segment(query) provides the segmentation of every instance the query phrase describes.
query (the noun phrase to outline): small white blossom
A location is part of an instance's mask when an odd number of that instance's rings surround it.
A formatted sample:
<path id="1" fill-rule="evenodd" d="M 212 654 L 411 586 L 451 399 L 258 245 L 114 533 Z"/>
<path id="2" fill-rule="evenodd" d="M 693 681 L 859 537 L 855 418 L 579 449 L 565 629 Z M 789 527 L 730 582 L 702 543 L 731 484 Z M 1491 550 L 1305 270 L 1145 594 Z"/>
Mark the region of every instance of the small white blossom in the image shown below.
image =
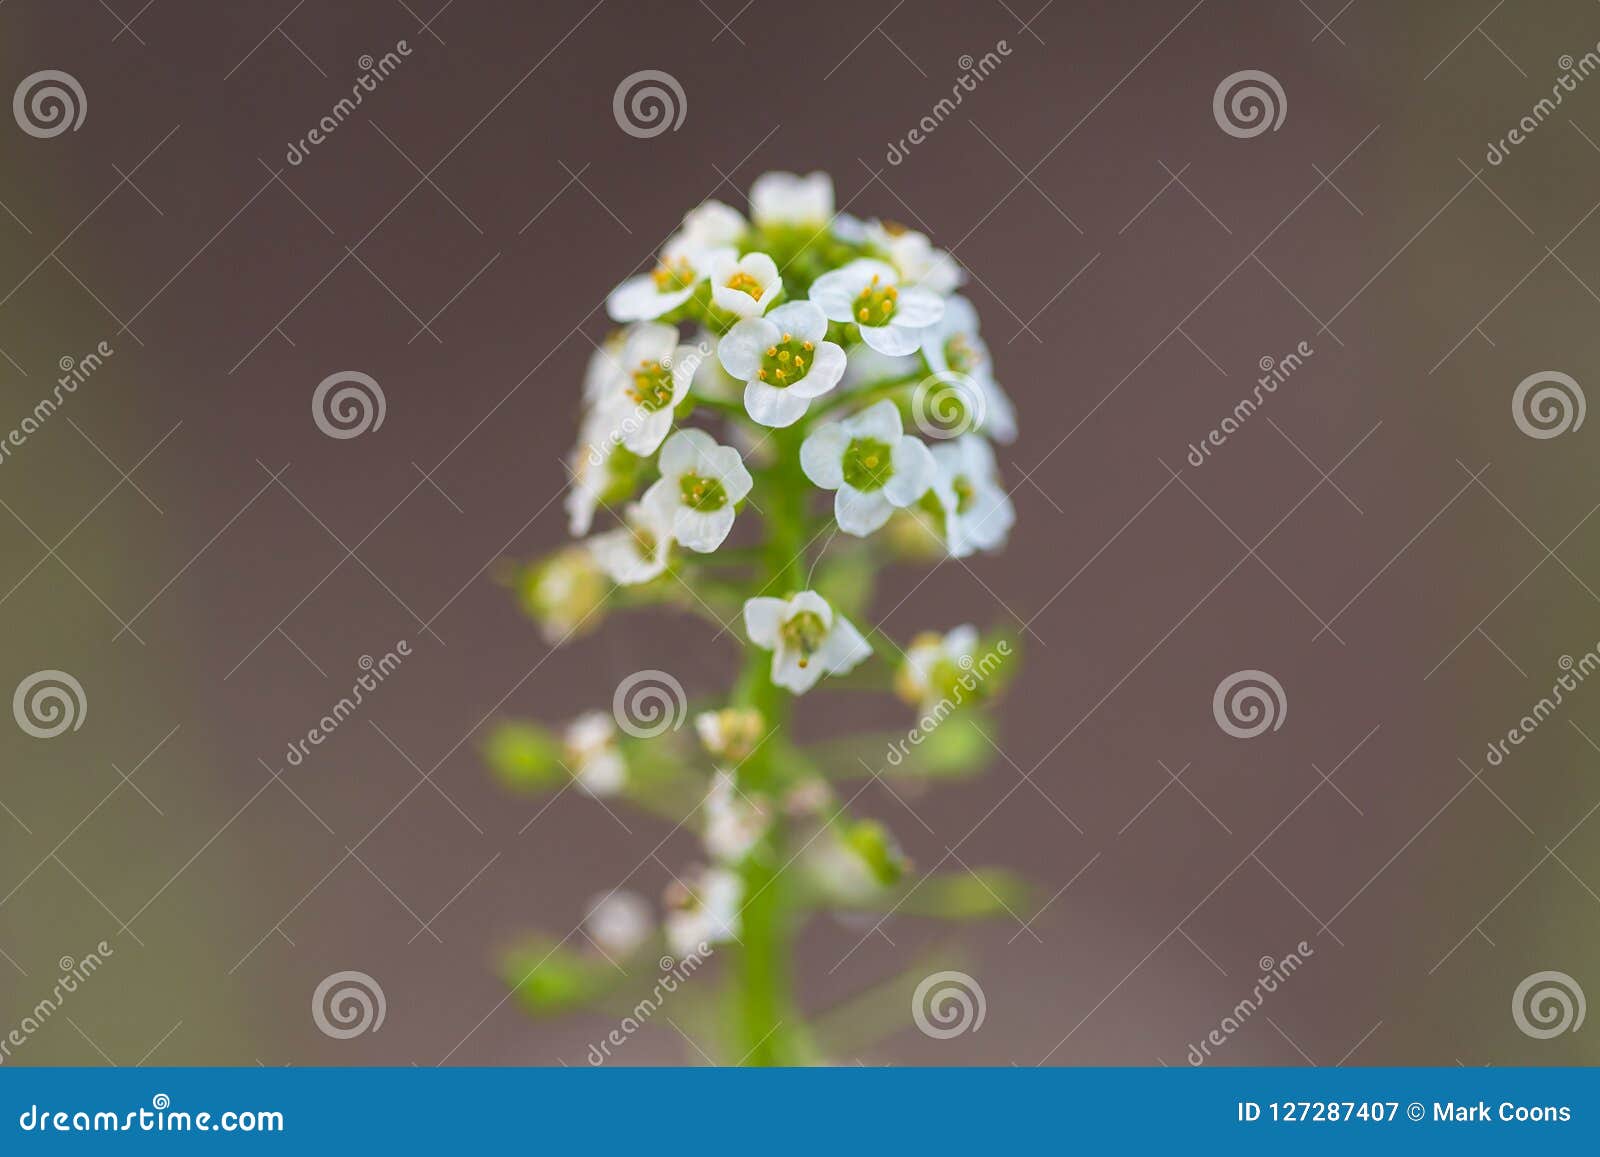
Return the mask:
<path id="1" fill-rule="evenodd" d="M 905 652 L 903 663 L 896 673 L 895 686 L 897 692 L 907 703 L 925 708 L 935 705 L 941 698 L 949 695 L 962 673 L 972 668 L 980 637 L 975 626 L 964 624 L 943 635 L 931 632 L 917 636 Z"/>
<path id="2" fill-rule="evenodd" d="M 857 323 L 864 343 L 887 355 L 903 355 L 915 352 L 921 343 L 921 330 L 940 321 L 945 309 L 942 297 L 928 289 L 914 286 L 899 287 L 900 275 L 888 263 L 863 257 L 815 279 L 809 294 L 831 321 Z"/>
<path id="3" fill-rule="evenodd" d="M 943 443 L 932 450 L 936 468 L 932 486 L 945 512 L 947 546 L 954 557 L 963 557 L 979 550 L 992 551 L 1003 545 L 1015 520 L 1015 509 L 1008 494 L 1000 482 L 993 451 L 987 441 L 979 435 L 967 434 L 950 442 Z"/>
<path id="4" fill-rule="evenodd" d="M 655 926 L 650 906 L 643 898 L 630 891 L 618 890 L 591 900 L 584 922 L 584 930 L 602 951 L 613 956 L 629 956 L 648 939 Z"/>
<path id="5" fill-rule="evenodd" d="M 708 274 L 711 283 L 713 303 L 719 308 L 740 318 L 760 317 L 772 306 L 781 292 L 783 283 L 775 262 L 766 253 L 752 252 L 738 258 L 732 250 L 723 250 L 710 262 Z"/>
<path id="6" fill-rule="evenodd" d="M 701 944 L 714 944 L 738 938 L 739 918 L 744 888 L 738 874 L 721 868 L 711 868 L 702 872 L 692 884 L 685 885 L 675 882 L 668 890 L 669 911 L 664 925 L 669 945 L 679 957 L 698 956 Z"/>
<path id="7" fill-rule="evenodd" d="M 847 352 L 847 366 L 840 387 L 847 392 L 890 379 L 904 378 L 914 373 L 920 373 L 921 363 L 916 353 L 894 356 L 883 354 L 862 343 L 852 346 Z"/>
<path id="8" fill-rule="evenodd" d="M 744 859 L 768 830 L 769 816 L 766 807 L 754 802 L 739 790 L 730 771 L 719 770 L 715 774 L 704 806 L 705 814 L 704 844 L 713 859 L 732 865 Z"/>
<path id="9" fill-rule="evenodd" d="M 583 397 L 586 408 L 591 408 L 611 398 L 618 390 L 626 377 L 619 359 L 628 331 L 619 329 L 612 331 L 600 345 L 595 348 L 587 363 L 583 387 Z"/>
<path id="10" fill-rule="evenodd" d="M 622 790 L 626 781 L 626 766 L 617 744 L 615 721 L 609 713 L 592 711 L 581 715 L 569 723 L 562 736 L 568 765 L 580 790 L 594 797 L 614 796 Z"/>
<path id="11" fill-rule="evenodd" d="M 728 760 L 736 764 L 749 757 L 765 736 L 766 723 L 761 711 L 751 708 L 726 708 L 718 711 L 700 712 L 695 718 L 696 731 L 707 752 L 717 759 Z"/>
<path id="12" fill-rule="evenodd" d="M 570 535 L 581 536 L 589 532 L 595 512 L 610 480 L 610 459 L 618 443 L 608 416 L 602 412 L 593 412 L 584 418 L 578 443 L 566 461 L 571 477 L 564 504 L 568 519 Z"/>
<path id="13" fill-rule="evenodd" d="M 663 446 L 659 460 L 661 478 L 648 489 L 642 500 L 647 504 L 661 502 L 663 509 L 671 512 L 673 538 L 687 548 L 704 554 L 715 550 L 727 537 L 733 525 L 736 504 L 748 495 L 753 482 L 736 449 L 716 443 L 710 435 L 698 429 L 682 429 L 673 434 Z"/>
<path id="14" fill-rule="evenodd" d="M 607 311 L 614 320 L 625 323 L 655 319 L 677 308 L 690 298 L 701 281 L 705 280 L 710 271 L 734 260 L 736 254 L 732 248 L 702 250 L 680 242 L 670 244 L 664 249 L 661 261 L 652 272 L 631 277 L 611 292 L 607 299 Z"/>
<path id="15" fill-rule="evenodd" d="M 934 247 L 926 235 L 918 231 L 877 221 L 870 221 L 863 226 L 863 240 L 888 254 L 888 261 L 896 267 L 904 284 L 920 286 L 940 295 L 951 293 L 962 283 L 965 274 L 952 254 Z"/>
<path id="16" fill-rule="evenodd" d="M 764 596 L 748 599 L 743 607 L 746 631 L 753 644 L 773 651 L 771 678 L 775 684 L 800 695 L 811 688 L 824 674 L 846 674 L 872 654 L 871 647 L 857 629 L 813 591 L 802 591 L 788 600 Z"/>
<path id="17" fill-rule="evenodd" d="M 750 191 L 751 216 L 758 226 L 778 225 L 823 227 L 834 214 L 834 192 L 831 178 L 821 171 L 802 176 L 784 172 L 769 172 L 756 179 Z"/>
<path id="18" fill-rule="evenodd" d="M 883 526 L 896 507 L 906 507 L 918 501 L 933 481 L 934 464 L 927 447 L 914 437 L 904 435 L 900 413 L 892 401 L 883 400 L 846 420 L 821 424 L 807 436 L 801 448 L 801 467 L 808 478 L 819 487 L 836 491 L 835 516 L 842 531 L 864 537 Z"/>
<path id="19" fill-rule="evenodd" d="M 674 409 L 683 401 L 700 360 L 691 346 L 678 346 L 678 332 L 673 326 L 647 322 L 631 326 L 617 357 L 623 372 L 613 384 L 610 398 L 601 400 L 596 411 L 605 414 L 614 438 L 636 455 L 645 456 L 655 453 L 671 428 Z"/>
<path id="20" fill-rule="evenodd" d="M 522 590 L 525 604 L 537 621 L 547 642 L 556 645 L 587 628 L 598 625 L 602 618 L 599 612 L 608 593 L 606 577 L 599 569 L 590 552 L 582 546 L 574 545 L 556 552 L 526 574 Z"/>
<path id="21" fill-rule="evenodd" d="M 650 581 L 664 572 L 673 535 L 674 511 L 665 494 L 648 492 L 640 502 L 631 504 L 624 513 L 624 526 L 594 537 L 589 544 L 596 563 L 618 585 L 632 585 Z"/>
<path id="22" fill-rule="evenodd" d="M 1009 398 L 994 379 L 990 351 L 980 335 L 977 311 L 965 297 L 954 296 L 946 299 L 944 318 L 922 332 L 921 349 L 933 374 L 947 380 L 969 383 L 981 395 L 971 404 L 981 420 L 974 428 L 1003 443 L 1013 442 L 1017 433 L 1015 410 Z"/>
<path id="23" fill-rule="evenodd" d="M 766 318 L 749 318 L 734 325 L 718 345 L 718 359 L 729 374 L 745 383 L 744 405 L 751 418 L 762 425 L 778 428 L 790 426 L 806 413 L 811 400 L 832 390 L 841 379 L 847 359 L 840 345 L 824 340 L 828 323 L 820 308 L 808 300 L 781 305 Z"/>
<path id="24" fill-rule="evenodd" d="M 705 202 L 685 215 L 681 229 L 674 239 L 690 246 L 709 249 L 736 245 L 748 229 L 748 224 L 739 212 L 722 202 L 713 199 Z"/>

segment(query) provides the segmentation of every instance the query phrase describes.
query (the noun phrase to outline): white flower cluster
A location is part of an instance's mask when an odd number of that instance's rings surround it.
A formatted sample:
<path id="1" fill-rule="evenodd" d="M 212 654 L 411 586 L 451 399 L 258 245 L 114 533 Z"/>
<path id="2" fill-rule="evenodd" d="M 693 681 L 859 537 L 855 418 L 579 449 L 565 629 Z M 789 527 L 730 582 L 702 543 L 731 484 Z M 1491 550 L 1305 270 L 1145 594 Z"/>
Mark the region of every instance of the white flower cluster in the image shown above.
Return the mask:
<path id="1" fill-rule="evenodd" d="M 881 529 L 898 510 L 918 510 L 942 529 L 945 545 L 954 556 L 1002 547 L 1015 516 L 989 441 L 1010 441 L 1016 434 L 1014 411 L 996 381 L 971 302 L 955 294 L 963 275 L 955 260 L 918 232 L 835 212 L 832 181 L 824 174 L 767 173 L 750 190 L 750 218 L 715 200 L 695 208 L 664 247 L 655 270 L 625 280 L 607 299 L 608 312 L 622 327 L 595 350 L 584 382 L 584 413 L 566 506 L 573 535 L 589 535 L 598 509 L 621 507 L 619 527 L 587 538 L 593 562 L 617 585 L 648 584 L 672 567 L 674 545 L 699 554 L 713 553 L 728 540 L 743 503 L 761 511 L 761 486 L 812 486 L 831 492 L 838 530 L 863 538 Z M 743 610 L 750 641 L 773 652 L 773 682 L 801 694 L 826 673 L 847 672 L 871 652 L 859 632 L 814 592 L 797 591 L 785 599 L 752 597 Z M 914 389 L 931 379 L 956 383 L 971 418 L 963 435 L 929 446 L 904 428 Z M 687 421 L 708 411 L 725 422 L 727 443 Z M 798 450 L 798 475 L 781 460 Z"/>

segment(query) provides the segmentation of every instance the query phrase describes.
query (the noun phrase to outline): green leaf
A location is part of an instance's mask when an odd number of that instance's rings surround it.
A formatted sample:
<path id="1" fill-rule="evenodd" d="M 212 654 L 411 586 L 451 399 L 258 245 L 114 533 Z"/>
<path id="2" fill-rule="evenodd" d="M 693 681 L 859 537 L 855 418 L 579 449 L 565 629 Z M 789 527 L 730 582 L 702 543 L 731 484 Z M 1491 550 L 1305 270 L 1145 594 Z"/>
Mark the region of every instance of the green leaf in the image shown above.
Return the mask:
<path id="1" fill-rule="evenodd" d="M 550 1016 L 591 1005 L 613 989 L 624 976 L 602 957 L 585 955 L 542 937 L 530 939 L 501 955 L 498 965 L 498 972 L 524 1010 L 535 1016 Z"/>
<path id="2" fill-rule="evenodd" d="M 965 870 L 940 874 L 924 880 L 901 901 L 897 912 L 950 920 L 974 920 L 1005 916 L 1026 916 L 1033 905 L 1033 889 L 1024 879 L 1004 869 L 986 868 L 970 872 Z"/>
<path id="3" fill-rule="evenodd" d="M 507 721 L 496 725 L 484 743 L 483 754 L 498 779 L 507 786 L 519 791 L 532 792 L 550 789 L 562 783 L 567 775 L 561 765 L 562 744 L 547 728 L 529 722 Z"/>

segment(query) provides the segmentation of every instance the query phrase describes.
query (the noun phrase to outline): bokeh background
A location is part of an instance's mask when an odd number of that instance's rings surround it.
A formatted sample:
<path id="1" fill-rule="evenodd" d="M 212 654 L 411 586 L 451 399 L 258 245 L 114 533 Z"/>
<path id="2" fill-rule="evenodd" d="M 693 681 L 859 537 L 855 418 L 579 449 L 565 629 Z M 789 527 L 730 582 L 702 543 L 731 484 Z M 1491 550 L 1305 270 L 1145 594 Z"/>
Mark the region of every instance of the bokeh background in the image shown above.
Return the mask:
<path id="1" fill-rule="evenodd" d="M 0 726 L 0 985 L 7 1028 L 51 991 L 58 963 L 108 941 L 115 956 L 9 1063 L 577 1064 L 611 1019 L 524 1020 L 493 971 L 494 952 L 530 928 L 566 934 L 591 898 L 621 882 L 653 898 L 696 850 L 690 834 L 565 793 L 552 805 L 507 794 L 488 775 L 477 746 L 496 717 L 560 721 L 605 702 L 627 672 L 656 666 L 709 693 L 735 668 L 736 645 L 669 615 L 615 624 L 553 655 L 495 578 L 498 560 L 537 555 L 566 534 L 559 500 L 584 362 L 607 325 L 599 303 L 706 196 L 735 203 L 763 170 L 831 171 L 841 207 L 922 227 L 961 260 L 1023 430 L 1002 461 L 1021 517 L 1004 556 L 885 575 L 876 621 L 897 638 L 966 620 L 1012 627 L 1027 647 L 986 777 L 899 800 L 873 787 L 857 805 L 891 824 L 920 868 L 1002 865 L 1036 882 L 1034 908 L 966 931 L 964 961 L 988 997 L 982 1030 L 932 1041 L 910 1024 L 847 1063 L 1183 1065 L 1186 1051 L 1252 990 L 1260 959 L 1312 946 L 1302 970 L 1217 1053 L 1217 1064 L 1574 1064 L 1595 1059 L 1592 1031 L 1531 1040 L 1510 1015 L 1515 986 L 1546 969 L 1600 994 L 1600 689 L 1584 688 L 1499 768 L 1484 753 L 1600 635 L 1600 528 L 1592 422 L 1544 440 L 1513 423 L 1512 390 L 1539 370 L 1593 383 L 1600 303 L 1600 79 L 1583 82 L 1497 166 L 1485 155 L 1600 37 L 1600 10 L 1590 3 L 1207 2 L 583 3 L 12 1 L 0 9 L 5 92 L 41 68 L 69 71 L 88 100 L 82 128 L 48 140 L 0 130 L 0 428 L 18 425 L 70 359 L 108 341 L 114 356 L 0 467 L 0 685 L 48 668 L 75 673 L 89 703 L 82 729 L 46 742 Z M 819 921 L 802 941 L 802 996 L 820 1010 L 904 967 L 946 930 L 899 915 L 882 925 Z M 377 976 L 389 1000 L 383 1031 L 340 1042 L 317 1031 L 307 1006 L 318 980 L 343 968 Z M 406 638 L 414 652 L 355 722 L 295 769 L 283 749 L 345 692 L 358 666 Z M 1222 733 L 1210 707 L 1219 680 L 1248 667 L 1273 672 L 1288 697 L 1283 727 L 1249 742 Z M 339 442 L 311 422 L 311 390 L 339 369 L 372 374 L 388 397 L 382 429 Z M 619 130 L 611 97 L 624 76 L 669 71 L 687 99 L 682 127 L 646 141 Z M 1286 94 L 1282 126 L 1246 140 L 1221 131 L 1211 101 L 1224 76 L 1266 70 Z M 1203 467 L 1184 460 L 1274 359 L 1307 342 L 1315 354 Z M 293 166 L 286 151 L 398 40 L 412 53 L 326 141 Z M 999 41 L 1010 55 L 900 164 L 886 154 Z M 668 1025 L 629 1042 L 630 1064 L 699 1061 Z M 862 722 L 899 725 L 887 702 Z"/>

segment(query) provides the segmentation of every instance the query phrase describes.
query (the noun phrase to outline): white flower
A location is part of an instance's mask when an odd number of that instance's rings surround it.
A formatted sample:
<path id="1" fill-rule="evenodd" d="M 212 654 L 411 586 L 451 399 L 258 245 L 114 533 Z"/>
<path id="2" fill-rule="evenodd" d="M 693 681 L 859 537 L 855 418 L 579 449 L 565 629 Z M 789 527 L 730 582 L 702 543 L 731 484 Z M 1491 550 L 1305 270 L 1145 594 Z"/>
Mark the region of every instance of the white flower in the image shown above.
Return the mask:
<path id="1" fill-rule="evenodd" d="M 708 267 L 714 305 L 740 318 L 759 317 L 768 310 L 781 292 L 783 283 L 774 260 L 766 253 L 752 252 L 738 258 L 732 249 L 719 252 Z"/>
<path id="2" fill-rule="evenodd" d="M 606 414 L 596 412 L 585 417 L 581 430 L 579 442 L 570 455 L 567 463 L 571 478 L 564 505 L 568 518 L 570 535 L 579 536 L 587 534 L 592 524 L 594 514 L 610 480 L 610 458 L 617 445 L 617 439 Z"/>
<path id="3" fill-rule="evenodd" d="M 1017 433 L 1015 410 L 1009 398 L 994 379 L 991 358 L 987 345 L 980 336 L 977 312 L 966 298 L 954 296 L 946 299 L 943 319 L 923 331 L 920 347 L 934 375 L 946 381 L 953 381 L 976 390 L 979 395 L 971 404 L 978 421 L 974 428 L 1001 442 L 1013 442 Z"/>
<path id="4" fill-rule="evenodd" d="M 700 712 L 695 718 L 696 731 L 707 752 L 717 759 L 729 760 L 736 764 L 747 758 L 764 738 L 766 727 L 765 719 L 761 712 L 753 708 L 727 708 L 717 711 Z"/>
<path id="5" fill-rule="evenodd" d="M 705 804 L 705 819 L 704 840 L 707 850 L 713 858 L 728 864 L 737 864 L 753 849 L 767 831 L 769 820 L 767 808 L 753 802 L 737 788 L 731 773 L 719 769 L 715 774 Z"/>
<path id="6" fill-rule="evenodd" d="M 923 287 L 899 287 L 899 274 L 887 263 L 868 258 L 858 258 L 839 269 L 820 275 L 813 284 L 809 295 L 831 321 L 857 323 L 863 342 L 882 353 L 896 356 L 913 353 L 920 346 L 921 329 L 937 323 L 944 314 L 944 302 L 937 294 Z"/>
<path id="7" fill-rule="evenodd" d="M 598 411 L 605 414 L 613 435 L 631 452 L 644 457 L 654 453 L 668 434 L 676 406 L 683 401 L 700 360 L 691 346 L 678 347 L 678 332 L 673 326 L 647 322 L 634 325 L 628 331 L 617 357 L 623 372 L 613 385 L 611 398 L 601 401 Z"/>
<path id="8" fill-rule="evenodd" d="M 662 502 L 662 509 L 671 513 L 673 537 L 683 546 L 704 554 L 715 550 L 725 540 L 733 525 L 736 504 L 749 493 L 753 482 L 736 449 L 716 443 L 710 435 L 698 429 L 682 429 L 673 434 L 663 446 L 659 460 L 661 478 L 647 490 L 642 501 L 646 504 Z"/>
<path id="9" fill-rule="evenodd" d="M 716 248 L 736 245 L 748 229 L 748 224 L 739 212 L 722 202 L 713 199 L 705 202 L 687 213 L 676 239 L 688 245 L 701 248 Z"/>
<path id="10" fill-rule="evenodd" d="M 616 393 L 625 376 L 619 357 L 626 337 L 626 330 L 615 330 L 608 335 L 601 345 L 597 346 L 588 361 L 583 386 L 583 396 L 586 407 L 591 407 L 609 398 Z"/>
<path id="11" fill-rule="evenodd" d="M 847 367 L 841 383 L 841 389 L 848 392 L 866 386 L 877 384 L 890 379 L 904 378 L 922 369 L 918 354 L 892 356 L 881 353 L 864 344 L 853 345 L 847 352 Z"/>
<path id="12" fill-rule="evenodd" d="M 876 220 L 863 225 L 863 240 L 888 254 L 888 259 L 898 270 L 905 284 L 921 286 L 941 295 L 950 293 L 962 283 L 965 274 L 952 254 L 934 247 L 926 235 L 918 231 Z"/>
<path id="13" fill-rule="evenodd" d="M 649 904 L 641 897 L 630 891 L 618 890 L 591 900 L 586 915 L 583 929 L 602 951 L 615 956 L 628 956 L 646 941 L 653 930 L 654 922 Z"/>
<path id="14" fill-rule="evenodd" d="M 968 434 L 934 448 L 932 452 L 936 468 L 932 487 L 945 511 L 947 546 L 954 557 L 963 557 L 979 550 L 995 550 L 1003 544 L 1015 519 L 1014 507 L 1008 494 L 1000 483 L 993 450 L 980 435 Z"/>
<path id="15" fill-rule="evenodd" d="M 744 605 L 745 630 L 753 644 L 774 651 L 771 672 L 772 682 L 799 695 L 809 689 L 825 674 L 845 674 L 871 655 L 871 647 L 857 629 L 842 616 L 835 614 L 827 601 L 813 591 L 803 591 L 787 600 L 768 597 L 749 598 Z"/>
<path id="16" fill-rule="evenodd" d="M 824 226 L 834 214 L 834 193 L 831 177 L 820 171 L 802 177 L 788 172 L 769 172 L 756 179 L 750 191 L 751 215 L 757 225 Z"/>
<path id="17" fill-rule="evenodd" d="M 587 549 L 580 545 L 573 545 L 557 551 L 537 566 L 525 573 L 522 590 L 525 606 L 536 619 L 546 640 L 554 646 L 582 631 L 599 625 L 603 617 L 598 613 L 608 593 L 606 578 Z"/>
<path id="18" fill-rule="evenodd" d="M 895 677 L 896 692 L 909 704 L 926 708 L 937 704 L 941 698 L 949 696 L 962 673 L 973 668 L 980 635 L 974 626 L 967 624 L 958 627 L 943 635 L 931 632 L 918 635 L 905 652 L 904 660 Z"/>
<path id="19" fill-rule="evenodd" d="M 626 781 L 626 766 L 617 745 L 615 722 L 610 713 L 591 711 L 579 716 L 568 725 L 563 734 L 563 741 L 570 770 L 579 789 L 595 798 L 612 796 L 621 791 Z"/>
<path id="20" fill-rule="evenodd" d="M 658 318 L 686 302 L 712 269 L 733 261 L 737 255 L 732 248 L 700 249 L 679 240 L 666 245 L 660 262 L 652 272 L 631 277 L 611 292 L 607 299 L 607 311 L 614 320 L 625 323 Z"/>
<path id="21" fill-rule="evenodd" d="M 597 536 L 590 541 L 589 546 L 597 564 L 615 582 L 621 585 L 631 585 L 650 581 L 664 572 L 673 535 L 674 511 L 665 492 L 647 492 L 642 501 L 629 505 L 624 514 L 624 526 Z"/>
<path id="22" fill-rule="evenodd" d="M 737 939 L 743 885 L 739 875 L 722 868 L 712 868 L 702 872 L 693 885 L 675 883 L 668 888 L 668 901 L 671 908 L 666 918 L 665 929 L 669 945 L 680 958 L 700 956 L 701 946 Z"/>
<path id="23" fill-rule="evenodd" d="M 744 405 L 752 420 L 774 428 L 788 427 L 805 414 L 811 400 L 835 388 L 846 368 L 846 356 L 839 345 L 824 340 L 828 323 L 820 308 L 809 301 L 784 303 L 765 318 L 749 318 L 734 325 L 718 345 L 718 359 L 730 375 L 745 382 Z"/>
<path id="24" fill-rule="evenodd" d="M 896 507 L 906 507 L 918 501 L 933 481 L 934 463 L 928 448 L 915 438 L 904 435 L 900 413 L 892 401 L 883 400 L 842 422 L 823 423 L 807 436 L 801 448 L 801 467 L 808 478 L 819 487 L 836 491 L 835 514 L 839 527 L 847 533 L 863 537 L 882 527 Z"/>

